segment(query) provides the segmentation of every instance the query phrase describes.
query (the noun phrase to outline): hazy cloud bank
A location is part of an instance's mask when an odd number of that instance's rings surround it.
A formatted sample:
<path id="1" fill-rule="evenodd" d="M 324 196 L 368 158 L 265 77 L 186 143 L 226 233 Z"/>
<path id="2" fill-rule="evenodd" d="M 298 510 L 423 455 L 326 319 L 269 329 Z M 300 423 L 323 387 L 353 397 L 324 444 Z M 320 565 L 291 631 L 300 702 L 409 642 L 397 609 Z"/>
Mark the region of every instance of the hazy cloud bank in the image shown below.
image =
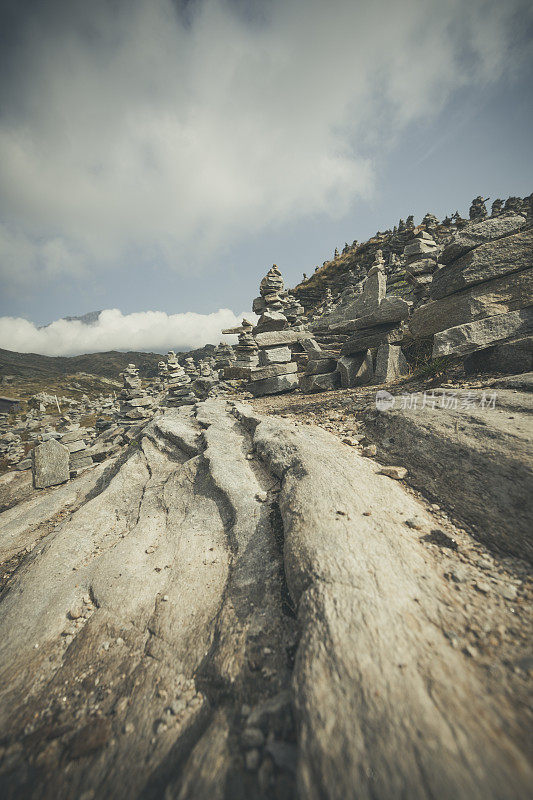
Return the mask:
<path id="1" fill-rule="evenodd" d="M 275 0 L 269 3 L 220 0 L 175 3 L 170 0 L 51 0 L 43 4 L 4 0 L 6 12 L 0 56 L 0 117 L 0 276 L 6 285 L 37 286 L 69 275 L 82 276 L 114 265 L 127 254 L 136 253 L 184 271 L 201 264 L 203 254 L 255 230 L 311 215 L 345 213 L 354 199 L 373 192 L 376 167 L 386 150 L 407 126 L 440 110 L 454 90 L 500 77 L 512 50 L 516 58 L 517 29 L 526 28 L 530 5 L 523 0 L 372 0 Z"/>
<path id="2" fill-rule="evenodd" d="M 222 340 L 235 341 L 235 337 L 223 337 L 220 330 L 238 325 L 243 315 L 237 316 L 226 308 L 207 315 L 188 313 L 169 315 L 163 312 L 151 311 L 124 315 L 117 309 L 109 309 L 101 312 L 96 325 L 87 325 L 77 321 L 58 320 L 43 328 L 38 328 L 32 323 L 22 318 L 0 317 L 0 347 L 18 352 L 30 352 L 53 356 L 71 355 L 112 350 L 129 350 L 163 352 L 173 349 L 177 351 L 198 348 L 208 343 L 217 344 Z M 256 315 L 246 314 L 247 318 L 254 320 Z"/>

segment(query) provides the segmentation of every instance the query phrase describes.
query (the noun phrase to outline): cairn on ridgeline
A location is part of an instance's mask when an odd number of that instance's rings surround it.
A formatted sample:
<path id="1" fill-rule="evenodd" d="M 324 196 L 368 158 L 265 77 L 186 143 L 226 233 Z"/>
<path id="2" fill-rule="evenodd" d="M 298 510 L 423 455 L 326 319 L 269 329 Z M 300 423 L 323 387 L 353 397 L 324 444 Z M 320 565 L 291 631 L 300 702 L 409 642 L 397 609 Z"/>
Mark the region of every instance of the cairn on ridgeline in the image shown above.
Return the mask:
<path id="1" fill-rule="evenodd" d="M 150 417 L 153 404 L 153 398 L 149 396 L 142 386 L 142 382 L 139 376 L 139 372 L 134 364 L 130 364 L 120 375 L 123 381 L 123 388 L 120 393 L 120 414 L 118 422 L 123 425 L 129 425 L 139 421 L 144 420 Z"/>
<path id="2" fill-rule="evenodd" d="M 179 362 L 175 352 L 171 350 L 167 356 L 167 366 L 168 376 L 167 387 L 168 391 L 165 405 L 172 407 L 177 407 L 185 405 L 192 405 L 197 401 L 191 387 L 191 379 L 183 367 Z"/>

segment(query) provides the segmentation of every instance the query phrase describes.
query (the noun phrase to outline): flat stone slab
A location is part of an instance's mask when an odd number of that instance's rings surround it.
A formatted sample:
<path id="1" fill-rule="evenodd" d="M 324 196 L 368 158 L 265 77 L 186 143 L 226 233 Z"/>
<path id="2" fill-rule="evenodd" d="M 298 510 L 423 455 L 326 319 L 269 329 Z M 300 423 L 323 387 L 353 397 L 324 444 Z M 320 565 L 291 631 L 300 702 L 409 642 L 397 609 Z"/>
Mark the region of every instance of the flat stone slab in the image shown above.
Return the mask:
<path id="1" fill-rule="evenodd" d="M 533 307 L 522 310 L 485 318 L 469 323 L 450 328 L 435 334 L 433 350 L 433 358 L 448 355 L 466 355 L 506 340 L 527 336 L 533 333 Z"/>
<path id="2" fill-rule="evenodd" d="M 32 460 L 33 480 L 35 488 L 45 488 L 63 483 L 69 480 L 70 475 L 69 468 L 70 453 L 68 447 L 64 446 L 54 439 L 51 439 L 37 446 L 32 452 Z"/>
<path id="3" fill-rule="evenodd" d="M 478 284 L 454 294 L 432 301 L 416 309 L 409 320 L 409 329 L 415 338 L 428 337 L 439 331 L 481 318 L 510 312 L 533 304 L 533 269 L 528 269 Z"/>
<path id="4" fill-rule="evenodd" d="M 458 236 L 454 238 L 452 242 L 445 247 L 440 260 L 445 264 L 449 264 L 473 249 L 488 242 L 516 233 L 525 226 L 525 217 L 517 214 L 509 214 L 487 219 L 479 223 L 473 224 L 462 230 Z"/>
<path id="5" fill-rule="evenodd" d="M 306 366 L 305 373 L 310 375 L 314 375 L 334 372 L 337 366 L 337 359 L 334 357 L 328 357 L 324 358 L 311 358 Z"/>
<path id="6" fill-rule="evenodd" d="M 299 340 L 309 338 L 309 331 L 298 331 L 290 329 L 289 330 L 275 331 L 259 333 L 254 337 L 257 343 L 260 348 L 267 347 L 275 347 L 283 345 L 293 344 L 299 341 Z"/>
<path id="7" fill-rule="evenodd" d="M 533 229 L 528 229 L 515 234 L 481 245 L 455 261 L 451 265 L 442 267 L 434 273 L 430 293 L 432 299 L 439 299 L 459 291 L 469 286 L 493 279 L 509 273 L 513 273 L 533 267 Z"/>
<path id="8" fill-rule="evenodd" d="M 248 390 L 255 396 L 261 396 L 275 394 L 279 394 L 291 391 L 298 386 L 298 378 L 295 372 L 291 373 L 259 380 L 251 381 L 247 386 Z"/>
<path id="9" fill-rule="evenodd" d="M 364 329 L 393 322 L 398 322 L 408 317 L 411 304 L 399 297 L 391 296 L 383 299 L 377 309 L 373 312 L 365 316 L 343 322 L 333 323 L 328 326 L 329 330 L 336 333 L 350 332 Z"/>
<path id="10" fill-rule="evenodd" d="M 341 351 L 342 356 L 377 348 L 381 344 L 399 343 L 403 337 L 403 333 L 400 327 L 394 325 L 384 325 L 369 329 L 362 330 L 354 336 L 349 338 L 342 346 Z"/>
<path id="11" fill-rule="evenodd" d="M 263 367 L 255 368 L 250 371 L 250 381 L 256 381 L 260 380 L 297 372 L 297 364 L 294 362 L 290 362 L 286 363 L 279 363 Z"/>
<path id="12" fill-rule="evenodd" d="M 291 349 L 287 346 L 280 347 L 260 349 L 259 353 L 259 366 L 268 366 L 277 363 L 285 363 L 291 361 Z"/>

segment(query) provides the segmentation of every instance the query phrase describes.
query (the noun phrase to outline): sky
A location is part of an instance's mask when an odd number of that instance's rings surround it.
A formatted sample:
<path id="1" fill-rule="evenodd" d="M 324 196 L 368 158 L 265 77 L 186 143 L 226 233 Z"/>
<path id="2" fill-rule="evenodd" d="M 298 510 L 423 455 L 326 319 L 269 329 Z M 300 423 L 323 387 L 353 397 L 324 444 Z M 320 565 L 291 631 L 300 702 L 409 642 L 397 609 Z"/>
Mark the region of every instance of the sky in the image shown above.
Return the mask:
<path id="1" fill-rule="evenodd" d="M 220 328 L 236 324 L 258 293 L 259 281 L 275 261 L 291 287 L 347 241 L 363 240 L 412 213 L 418 222 L 428 210 L 441 218 L 457 209 L 466 216 L 472 197 L 528 196 L 533 190 L 533 4 L 526 0 L 176 0 L 0 0 L 0 348 L 59 356 L 107 349 L 180 350 L 220 341 Z M 59 320 L 96 310 L 105 310 L 94 327 Z"/>

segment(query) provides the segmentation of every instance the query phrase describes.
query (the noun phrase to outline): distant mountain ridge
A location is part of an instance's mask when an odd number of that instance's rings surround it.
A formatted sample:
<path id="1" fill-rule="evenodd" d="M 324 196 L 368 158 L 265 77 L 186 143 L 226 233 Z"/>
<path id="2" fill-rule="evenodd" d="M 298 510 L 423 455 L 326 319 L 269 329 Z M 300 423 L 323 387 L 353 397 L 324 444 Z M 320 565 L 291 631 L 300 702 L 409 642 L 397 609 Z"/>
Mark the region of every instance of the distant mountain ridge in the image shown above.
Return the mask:
<path id="1" fill-rule="evenodd" d="M 65 375 L 71 375 L 81 372 L 117 380 L 119 375 L 129 363 L 133 363 L 138 367 L 140 376 L 145 379 L 156 377 L 158 362 L 165 358 L 164 354 L 132 351 L 127 352 L 111 351 L 67 357 L 61 356 L 53 357 L 31 353 L 20 353 L 0 348 L 0 377 L 8 375 L 24 378 L 40 377 L 44 378 Z M 177 353 L 178 357 L 190 356 L 196 361 L 212 354 L 215 345 L 208 344 L 201 348 L 187 352 Z"/>

